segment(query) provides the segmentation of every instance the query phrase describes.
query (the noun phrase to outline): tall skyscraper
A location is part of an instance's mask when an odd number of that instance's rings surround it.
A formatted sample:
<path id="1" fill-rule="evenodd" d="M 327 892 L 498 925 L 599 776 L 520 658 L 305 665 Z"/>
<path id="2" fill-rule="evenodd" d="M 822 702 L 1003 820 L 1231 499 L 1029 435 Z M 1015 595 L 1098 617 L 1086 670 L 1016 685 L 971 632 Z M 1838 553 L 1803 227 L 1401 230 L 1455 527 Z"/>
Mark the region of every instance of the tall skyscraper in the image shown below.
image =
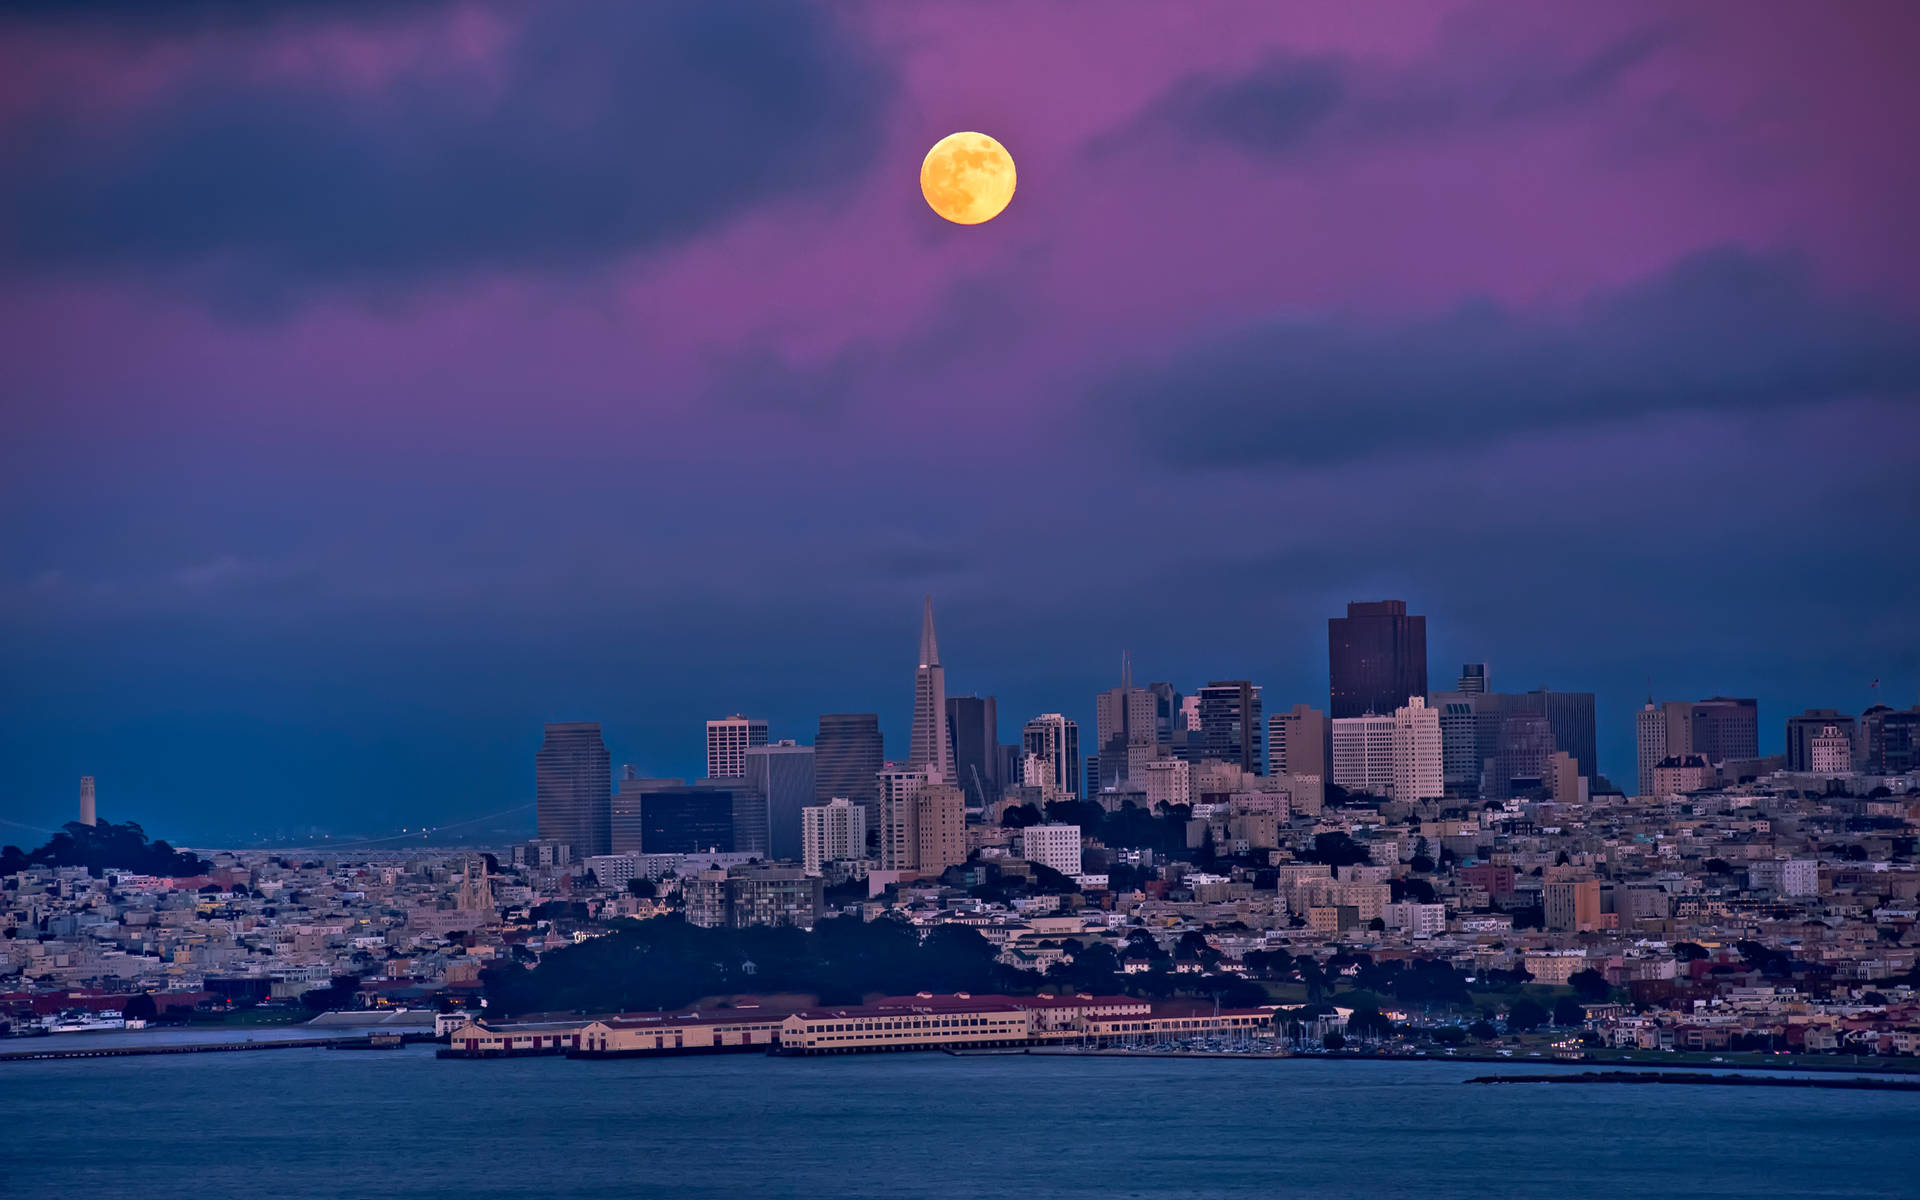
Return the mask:
<path id="1" fill-rule="evenodd" d="M 1668 722 L 1666 710 L 1650 698 L 1636 716 L 1636 763 L 1637 767 L 1636 796 L 1654 796 L 1654 770 L 1670 753 L 1668 746 Z"/>
<path id="2" fill-rule="evenodd" d="M 1406 704 L 1410 696 L 1428 694 L 1425 616 L 1408 616 L 1403 600 L 1348 603 L 1346 616 L 1329 619 L 1330 715 L 1335 718 L 1357 717 L 1368 713 L 1388 715 Z"/>
<path id="3" fill-rule="evenodd" d="M 925 600 L 918 664 L 916 668 L 914 712 L 908 766 L 925 770 L 934 781 L 951 781 L 955 779 L 951 740 L 948 733 L 944 670 L 939 656 L 930 594 Z"/>
<path id="4" fill-rule="evenodd" d="M 632 831 L 624 822 L 619 853 L 765 853 L 763 848 L 741 844 L 760 836 L 765 826 L 756 831 L 750 808 L 759 802 L 759 794 L 741 780 L 704 781 L 691 785 L 677 781 L 652 781 L 634 797 L 639 845 L 633 845 Z M 623 790 L 621 797 L 622 810 L 627 808 L 629 793 Z"/>
<path id="5" fill-rule="evenodd" d="M 707 755 L 707 778 L 716 779 L 739 778 L 745 771 L 745 753 L 750 747 L 766 745 L 768 741 L 768 722 L 736 714 L 726 719 L 706 721 Z"/>
<path id="6" fill-rule="evenodd" d="M 1300 703 L 1284 714 L 1277 712 L 1267 719 L 1267 768 L 1270 775 L 1317 775 L 1324 780 L 1328 777 L 1327 759 L 1330 743 L 1330 731 L 1325 713 Z"/>
<path id="7" fill-rule="evenodd" d="M 1857 739 L 1858 732 L 1856 719 L 1832 709 L 1809 709 L 1800 714 L 1789 718 L 1786 727 L 1786 766 L 1788 771 L 1805 772 L 1813 770 L 1811 752 L 1813 739 L 1820 737 L 1829 725 L 1851 739 Z"/>
<path id="8" fill-rule="evenodd" d="M 547 723 L 543 740 L 536 757 L 536 795 L 538 838 L 567 844 L 575 858 L 610 853 L 611 789 L 610 759 L 597 722 Z"/>
<path id="9" fill-rule="evenodd" d="M 1457 682 L 1457 691 L 1466 694 L 1485 694 L 1488 690 L 1488 675 L 1485 663 L 1467 663 L 1462 665 L 1461 672 Z"/>
<path id="10" fill-rule="evenodd" d="M 850 799 L 868 809 L 869 828 L 877 823 L 880 798 L 876 776 L 885 764 L 883 739 L 877 714 L 869 713 L 823 714 L 819 719 L 815 743 L 815 803 L 825 804 L 837 797 Z"/>
<path id="11" fill-rule="evenodd" d="M 1213 681 L 1198 691 L 1200 729 L 1205 758 L 1235 763 L 1248 774 L 1259 774 L 1262 766 L 1262 746 L 1261 689 L 1247 681 Z"/>
<path id="12" fill-rule="evenodd" d="M 1543 713 L 1523 709 L 1507 711 L 1502 717 L 1498 746 L 1484 773 L 1483 794 L 1492 799 L 1502 799 L 1548 789 L 1552 778 L 1552 763 L 1555 747 L 1551 725 Z"/>
<path id="13" fill-rule="evenodd" d="M 1521 694 L 1501 696 L 1502 707 L 1508 711 L 1525 711 L 1536 712 L 1546 717 L 1554 738 L 1556 749 L 1565 751 L 1575 759 L 1580 774 L 1592 780 L 1597 774 L 1595 698 L 1593 693 L 1552 691 L 1547 689 L 1538 689 Z"/>
<path id="14" fill-rule="evenodd" d="M 1182 696 L 1169 682 L 1155 682 L 1149 684 L 1147 690 L 1153 695 L 1155 704 L 1155 740 L 1163 753 L 1170 752 L 1176 735 L 1185 731 L 1185 721 Z"/>
<path id="15" fill-rule="evenodd" d="M 1130 667 L 1123 666 L 1121 685 L 1096 695 L 1096 717 L 1098 776 L 1088 781 L 1088 790 L 1140 788 L 1145 765 L 1159 755 L 1156 698 L 1148 689 L 1132 687 L 1130 680 Z"/>
<path id="16" fill-rule="evenodd" d="M 1861 716 L 1861 732 L 1865 773 L 1877 775 L 1897 775 L 1920 769 L 1920 706 L 1905 710 L 1896 710 L 1884 705 L 1874 705 L 1866 710 Z"/>
<path id="17" fill-rule="evenodd" d="M 1027 784 L 1051 790 L 1063 798 L 1081 795 L 1079 750 L 1077 724 L 1058 713 L 1049 713 L 1030 720 L 1023 729 L 1023 744 L 1028 760 L 1038 760 L 1039 779 L 1023 779 Z"/>
<path id="18" fill-rule="evenodd" d="M 775 859 L 798 860 L 802 850 L 801 810 L 814 804 L 816 788 L 814 747 L 797 745 L 792 739 L 748 748 L 745 753 L 744 781 L 753 789 L 761 808 L 759 823 L 767 832 L 764 847 L 745 847 L 749 849 L 761 849 Z"/>
<path id="19" fill-rule="evenodd" d="M 946 704 L 956 781 L 967 794 L 972 805 L 983 808 L 999 797 L 1001 787 L 996 703 L 993 697 L 957 696 L 947 698 Z"/>
<path id="20" fill-rule="evenodd" d="M 1414 696 L 1394 713 L 1393 758 L 1394 781 L 1392 797 L 1402 801 L 1441 798 L 1445 793 L 1442 757 L 1442 741 L 1438 710 L 1428 707 L 1424 696 Z"/>
<path id="21" fill-rule="evenodd" d="M 1691 715 L 1691 744 L 1688 752 L 1700 755 L 1710 764 L 1759 758 L 1758 741 L 1757 701 L 1750 698 L 1713 697 L 1693 704 Z"/>
<path id="22" fill-rule="evenodd" d="M 93 776 L 82 776 L 80 783 L 79 812 L 79 823 L 86 826 L 95 826 L 97 822 L 95 780 Z"/>

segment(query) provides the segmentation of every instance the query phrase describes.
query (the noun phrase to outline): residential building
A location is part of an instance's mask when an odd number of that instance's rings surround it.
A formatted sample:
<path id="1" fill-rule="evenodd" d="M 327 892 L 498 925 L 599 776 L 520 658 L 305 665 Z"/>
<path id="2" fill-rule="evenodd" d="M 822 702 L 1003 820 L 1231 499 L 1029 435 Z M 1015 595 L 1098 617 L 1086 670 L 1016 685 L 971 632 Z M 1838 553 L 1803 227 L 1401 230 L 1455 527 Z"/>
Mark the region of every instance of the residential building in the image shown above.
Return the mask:
<path id="1" fill-rule="evenodd" d="M 878 773 L 880 858 L 881 867 L 886 870 L 914 871 L 918 868 L 919 847 L 917 802 L 920 791 L 928 784 L 925 770 L 890 764 Z"/>
<path id="2" fill-rule="evenodd" d="M 1793 772 L 1808 772 L 1817 770 L 1812 764 L 1812 741 L 1830 728 L 1845 735 L 1851 745 L 1857 737 L 1858 725 L 1855 718 L 1830 708 L 1826 709 L 1809 709 L 1787 720 L 1785 746 L 1786 770 Z M 1843 770 L 1853 770 L 1852 762 Z"/>
<path id="3" fill-rule="evenodd" d="M 1713 765 L 1700 755 L 1670 756 L 1654 766 L 1652 795 L 1658 797 L 1682 795 L 1701 790 L 1712 785 L 1717 777 Z"/>
<path id="4" fill-rule="evenodd" d="M 1445 794 L 1442 757 L 1442 741 L 1438 711 L 1427 706 L 1424 696 L 1414 695 L 1394 713 L 1392 750 L 1393 778 L 1391 797 L 1400 801 L 1442 798 Z"/>
<path id="5" fill-rule="evenodd" d="M 1920 770 L 1920 705 L 1901 712 L 1882 705 L 1874 705 L 1864 713 L 1861 718 L 1865 773 L 1876 775 L 1898 775 Z"/>
<path id="6" fill-rule="evenodd" d="M 1190 780 L 1191 764 L 1183 760 L 1170 758 L 1157 760 L 1147 764 L 1143 773 L 1145 777 L 1146 807 L 1150 811 L 1157 811 L 1162 804 L 1191 804 Z"/>
<path id="7" fill-rule="evenodd" d="M 1076 876 L 1082 873 L 1082 836 L 1080 826 L 1073 824 L 1038 824 L 1019 830 L 1020 853 L 1022 857 L 1068 876 Z"/>
<path id="8" fill-rule="evenodd" d="M 580 857 L 605 854 L 611 850 L 611 770 L 610 757 L 597 722 L 547 723 L 543 740 L 536 757 L 536 803 L 538 835 L 541 839 L 565 843 Z"/>
<path id="9" fill-rule="evenodd" d="M 1851 773 L 1853 769 L 1853 738 L 1850 731 L 1844 731 L 1836 725 L 1830 724 L 1823 728 L 1822 732 L 1811 739 L 1808 748 L 1808 763 L 1806 769 L 1819 775 L 1837 775 Z"/>
<path id="10" fill-rule="evenodd" d="M 1267 721 L 1267 772 L 1276 775 L 1293 774 L 1326 775 L 1330 738 L 1330 728 L 1325 714 L 1305 704 L 1297 704 L 1288 712 L 1272 714 Z"/>
<path id="11" fill-rule="evenodd" d="M 1599 880 L 1589 878 L 1570 880 L 1549 880 L 1543 886 L 1542 902 L 1546 929 L 1556 932 L 1584 932 L 1598 930 L 1601 920 L 1601 893 Z"/>
<path id="12" fill-rule="evenodd" d="M 824 805 L 808 806 L 802 810 L 802 863 L 807 874 L 818 875 L 827 862 L 858 860 L 866 856 L 867 840 L 866 809 L 841 796 Z"/>

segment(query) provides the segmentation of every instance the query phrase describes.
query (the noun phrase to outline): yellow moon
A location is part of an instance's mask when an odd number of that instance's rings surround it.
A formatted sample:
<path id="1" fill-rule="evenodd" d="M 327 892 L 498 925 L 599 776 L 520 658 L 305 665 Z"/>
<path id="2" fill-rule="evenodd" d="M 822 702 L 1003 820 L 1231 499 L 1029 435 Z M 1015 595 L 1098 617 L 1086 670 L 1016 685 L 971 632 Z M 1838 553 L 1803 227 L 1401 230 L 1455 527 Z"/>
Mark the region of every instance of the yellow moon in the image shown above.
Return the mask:
<path id="1" fill-rule="evenodd" d="M 921 169 L 921 191 L 935 213 L 954 223 L 971 225 L 989 221 L 1005 209 L 1015 191 L 1016 173 L 1012 156 L 995 138 L 976 132 L 956 132 L 941 139 L 927 153 Z"/>

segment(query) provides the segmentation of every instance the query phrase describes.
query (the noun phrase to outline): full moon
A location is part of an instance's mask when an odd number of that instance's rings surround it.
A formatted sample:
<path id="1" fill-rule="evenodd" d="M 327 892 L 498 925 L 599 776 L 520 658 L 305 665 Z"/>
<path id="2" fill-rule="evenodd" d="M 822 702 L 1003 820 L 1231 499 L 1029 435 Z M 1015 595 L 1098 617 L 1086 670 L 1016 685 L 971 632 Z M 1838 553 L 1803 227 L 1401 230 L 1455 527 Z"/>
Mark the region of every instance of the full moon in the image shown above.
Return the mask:
<path id="1" fill-rule="evenodd" d="M 1016 180 L 1015 166 L 1011 155 L 995 138 L 976 132 L 956 132 L 941 139 L 929 150 L 923 162 L 920 179 L 923 195 L 934 212 L 953 223 L 972 225 L 989 221 L 1003 211 L 1013 196 Z"/>

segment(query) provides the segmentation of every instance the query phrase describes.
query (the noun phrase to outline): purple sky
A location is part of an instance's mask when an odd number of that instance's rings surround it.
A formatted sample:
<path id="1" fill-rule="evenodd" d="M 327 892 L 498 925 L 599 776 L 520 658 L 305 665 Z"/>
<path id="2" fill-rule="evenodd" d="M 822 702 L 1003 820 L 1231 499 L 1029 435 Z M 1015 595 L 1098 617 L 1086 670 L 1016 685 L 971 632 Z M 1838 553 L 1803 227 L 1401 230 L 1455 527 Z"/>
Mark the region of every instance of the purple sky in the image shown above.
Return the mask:
<path id="1" fill-rule="evenodd" d="M 1498 687 L 1596 690 L 1603 770 L 1631 784 L 1631 710 L 1646 696 L 1758 695 L 1765 749 L 1799 707 L 1913 702 L 1920 680 L 1920 270 L 1920 7 L 1904 3 L 1101 5 L 463 4 L 432 0 L 22 0 L 0 17 L 0 496 L 0 819 L 41 827 L 69 818 L 81 773 L 99 776 L 102 812 L 191 840 L 316 825 L 360 830 L 483 814 L 527 801 L 542 720 L 601 719 L 615 757 L 654 773 L 698 773 L 701 721 L 741 708 L 806 742 L 819 711 L 874 710 L 904 753 L 920 593 L 935 594 L 952 690 L 998 694 L 1004 738 L 1043 709 L 1083 720 L 1128 648 L 1143 679 L 1255 678 L 1271 707 L 1326 700 L 1325 620 L 1347 600 L 1397 596 L 1428 616 L 1435 686 L 1484 658 Z M 1000 219 L 965 229 L 936 219 L 917 193 L 919 157 L 941 134 L 970 127 L 997 136 L 1018 160 L 1020 191 Z"/>

